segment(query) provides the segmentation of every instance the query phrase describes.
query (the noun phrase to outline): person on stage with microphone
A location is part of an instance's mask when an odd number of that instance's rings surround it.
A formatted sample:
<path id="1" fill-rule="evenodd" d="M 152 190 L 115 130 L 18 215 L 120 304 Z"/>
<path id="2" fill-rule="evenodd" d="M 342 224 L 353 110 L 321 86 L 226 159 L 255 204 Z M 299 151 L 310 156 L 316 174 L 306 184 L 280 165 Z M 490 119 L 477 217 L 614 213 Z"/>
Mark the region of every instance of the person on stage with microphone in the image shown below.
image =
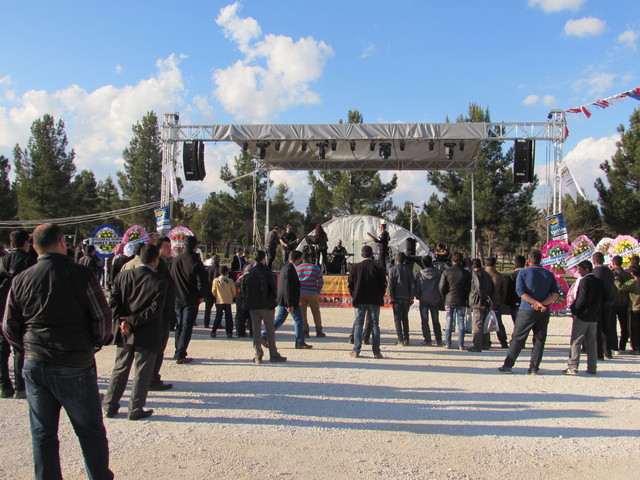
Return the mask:
<path id="1" fill-rule="evenodd" d="M 379 261 L 382 267 L 386 272 L 389 253 L 389 248 L 390 236 L 387 231 L 386 224 L 382 223 L 379 228 L 381 233 L 379 237 L 376 238 L 372 233 L 368 233 L 372 240 L 378 244 L 379 252 Z"/>

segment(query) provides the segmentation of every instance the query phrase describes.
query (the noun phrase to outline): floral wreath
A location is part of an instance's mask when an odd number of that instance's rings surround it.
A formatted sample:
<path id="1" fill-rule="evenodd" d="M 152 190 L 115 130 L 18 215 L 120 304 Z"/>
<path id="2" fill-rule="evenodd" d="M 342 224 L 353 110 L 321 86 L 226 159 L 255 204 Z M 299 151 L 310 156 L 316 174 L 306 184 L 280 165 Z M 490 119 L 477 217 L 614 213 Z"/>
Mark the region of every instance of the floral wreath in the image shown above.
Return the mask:
<path id="1" fill-rule="evenodd" d="M 560 295 L 556 301 L 550 305 L 550 310 L 556 312 L 554 311 L 559 311 L 567 307 L 567 294 L 569 290 L 569 286 L 565 279 L 555 274 L 555 278 L 559 288 Z"/>
<path id="2" fill-rule="evenodd" d="M 123 236 L 122 243 L 145 243 L 149 240 L 149 235 L 143 227 L 139 225 L 134 225 L 126 230 Z"/>
<path id="3" fill-rule="evenodd" d="M 193 236 L 192 231 L 187 228 L 183 226 L 177 226 L 170 230 L 167 234 L 171 241 L 171 245 L 174 255 L 177 255 L 185 251 L 185 236 Z"/>
<path id="4" fill-rule="evenodd" d="M 565 260 L 566 264 L 575 264 L 570 266 L 566 265 L 566 269 L 567 273 L 575 277 L 578 277 L 577 263 L 583 260 L 589 260 L 595 250 L 595 245 L 587 235 L 581 235 L 575 239 L 571 244 Z"/>
<path id="5" fill-rule="evenodd" d="M 565 267 L 566 255 L 570 248 L 566 242 L 559 240 L 553 240 L 543 245 L 542 252 L 543 259 L 542 266 L 557 275 L 565 274 Z"/>
<path id="6" fill-rule="evenodd" d="M 113 256 L 116 245 L 120 243 L 121 239 L 121 235 L 119 231 L 114 225 L 105 224 L 96 228 L 90 237 L 98 241 L 90 242 L 95 246 L 97 255 L 102 258 L 106 258 Z"/>
<path id="7" fill-rule="evenodd" d="M 622 258 L 623 258 L 622 265 L 625 268 L 630 266 L 630 261 L 629 257 L 634 253 L 630 250 L 638 244 L 638 240 L 631 236 L 627 235 L 620 235 L 611 242 L 608 253 L 611 257 L 621 254 Z"/>

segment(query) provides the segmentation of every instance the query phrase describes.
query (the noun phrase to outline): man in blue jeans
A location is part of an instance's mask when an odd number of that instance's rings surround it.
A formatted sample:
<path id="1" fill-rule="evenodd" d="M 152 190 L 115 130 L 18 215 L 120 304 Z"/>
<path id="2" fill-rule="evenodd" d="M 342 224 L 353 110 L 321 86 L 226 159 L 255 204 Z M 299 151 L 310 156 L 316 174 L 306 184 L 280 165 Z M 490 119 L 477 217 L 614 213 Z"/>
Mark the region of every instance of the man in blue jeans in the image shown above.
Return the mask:
<path id="1" fill-rule="evenodd" d="M 554 275 L 540 265 L 542 253 L 538 250 L 532 250 L 528 256 L 528 267 L 521 270 L 518 274 L 516 280 L 516 293 L 522 298 L 517 315 L 511 342 L 508 353 L 503 364 L 499 369 L 502 373 L 511 373 L 513 366 L 526 342 L 529 332 L 533 330 L 534 336 L 530 364 L 528 374 L 537 375 L 543 354 L 550 314 L 549 306 L 559 298 L 559 289 Z"/>
<path id="2" fill-rule="evenodd" d="M 89 268 L 75 263 L 68 257 L 62 229 L 55 224 L 42 224 L 33 231 L 34 246 L 39 255 L 37 264 L 14 277 L 3 322 L 3 330 L 9 342 L 25 355 L 24 374 L 29 412 L 36 480 L 62 480 L 59 452 L 58 429 L 60 410 L 64 408 L 79 440 L 90 479 L 113 479 L 113 474 L 109 468 L 109 448 L 103 421 L 94 356 L 96 351 L 112 341 L 112 314 L 97 278 Z"/>
<path id="3" fill-rule="evenodd" d="M 290 253 L 289 260 L 282 268 L 280 272 L 280 277 L 277 289 L 277 302 L 278 308 L 274 324 L 274 330 L 277 330 L 284 322 L 290 313 L 294 319 L 295 333 L 296 338 L 295 345 L 295 349 L 310 349 L 314 347 L 305 342 L 302 312 L 300 304 L 301 287 L 296 268 L 302 261 L 302 252 L 295 250 Z M 267 334 L 266 330 L 262 332 L 262 338 L 261 342 L 263 346 L 268 347 Z"/>
<path id="4" fill-rule="evenodd" d="M 449 268 L 445 269 L 440 279 L 439 286 L 440 293 L 444 300 L 446 315 L 444 349 L 451 349 L 452 333 L 457 323 L 458 333 L 458 348 L 465 351 L 464 342 L 465 329 L 464 322 L 464 318 L 471 286 L 471 273 L 463 267 L 464 256 L 459 252 L 454 252 L 451 257 L 452 264 Z"/>
<path id="5" fill-rule="evenodd" d="M 171 264 L 171 274 L 175 287 L 176 300 L 175 304 L 176 316 L 175 343 L 175 353 L 174 358 L 178 364 L 186 364 L 192 362 L 192 358 L 187 356 L 187 351 L 198 312 L 199 304 L 203 302 L 207 292 L 211 287 L 208 281 L 208 274 L 200 257 L 196 252 L 198 243 L 195 236 L 185 236 L 185 251 L 177 256 Z"/>
<path id="6" fill-rule="evenodd" d="M 352 298 L 352 304 L 355 310 L 354 335 L 354 343 L 353 350 L 349 353 L 352 358 L 359 358 L 362 344 L 362 334 L 365 315 L 369 315 L 372 327 L 371 332 L 372 347 L 374 358 L 383 359 L 380 348 L 380 341 L 379 318 L 380 306 L 384 304 L 384 296 L 386 288 L 386 277 L 384 268 L 373 261 L 373 249 L 366 244 L 361 250 L 362 261 L 353 265 L 348 276 L 348 288 Z"/>

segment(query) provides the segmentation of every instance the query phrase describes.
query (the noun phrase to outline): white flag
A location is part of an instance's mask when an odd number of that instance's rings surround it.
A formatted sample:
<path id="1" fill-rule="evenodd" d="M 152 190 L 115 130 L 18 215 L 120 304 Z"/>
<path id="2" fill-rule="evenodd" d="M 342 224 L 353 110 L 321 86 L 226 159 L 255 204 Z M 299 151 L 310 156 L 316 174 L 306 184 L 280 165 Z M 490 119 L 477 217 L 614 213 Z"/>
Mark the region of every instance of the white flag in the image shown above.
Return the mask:
<path id="1" fill-rule="evenodd" d="M 571 171 L 565 161 L 563 160 L 559 166 L 559 174 L 562 178 L 564 180 L 567 192 L 577 204 L 578 192 L 583 198 L 587 199 L 583 191 L 575 179 Z"/>
<path id="2" fill-rule="evenodd" d="M 170 192 L 174 200 L 177 200 L 179 195 L 176 178 L 175 171 L 171 162 L 162 169 L 162 173 L 166 178 L 169 183 L 170 188 Z"/>

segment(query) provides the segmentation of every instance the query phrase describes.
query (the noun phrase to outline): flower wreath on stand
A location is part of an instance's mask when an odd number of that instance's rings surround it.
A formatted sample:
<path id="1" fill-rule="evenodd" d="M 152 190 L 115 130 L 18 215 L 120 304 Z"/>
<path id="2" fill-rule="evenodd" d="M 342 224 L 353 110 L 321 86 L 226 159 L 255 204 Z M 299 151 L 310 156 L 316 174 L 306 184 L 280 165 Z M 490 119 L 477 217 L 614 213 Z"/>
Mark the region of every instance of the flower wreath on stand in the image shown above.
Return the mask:
<path id="1" fill-rule="evenodd" d="M 174 256 L 184 252 L 185 248 L 185 237 L 194 235 L 189 229 L 183 226 L 177 226 L 168 232 L 168 236 L 171 240 L 171 245 Z"/>
<path id="2" fill-rule="evenodd" d="M 95 246 L 97 255 L 102 258 L 107 258 L 113 256 L 115 252 L 116 245 L 120 243 L 121 239 L 121 235 L 119 231 L 114 225 L 104 224 L 95 229 L 91 236 L 93 240 L 91 243 Z"/>
<path id="3" fill-rule="evenodd" d="M 634 254 L 634 247 L 638 244 L 638 240 L 631 236 L 627 235 L 620 235 L 611 242 L 608 253 L 611 258 L 616 255 L 620 255 L 623 258 L 622 265 L 625 269 L 630 266 L 630 261 L 629 257 Z"/>
<path id="4" fill-rule="evenodd" d="M 134 245 L 140 243 L 146 243 L 150 240 L 147 232 L 142 226 L 138 225 L 134 225 L 126 230 L 123 236 L 122 243 Z"/>
<path id="5" fill-rule="evenodd" d="M 541 265 L 556 275 L 561 275 L 565 273 L 565 267 L 566 255 L 570 248 L 566 242 L 559 240 L 552 240 L 544 245 L 541 252 L 543 258 Z"/>
<path id="6" fill-rule="evenodd" d="M 582 260 L 590 260 L 595 250 L 595 244 L 585 235 L 581 235 L 572 242 L 566 257 L 565 266 L 567 273 L 575 277 L 579 277 L 577 266 Z"/>
<path id="7" fill-rule="evenodd" d="M 605 264 L 609 264 L 610 262 L 609 254 L 609 250 L 614 239 L 608 237 L 604 237 L 596 244 L 595 251 L 602 253 L 605 257 Z"/>

